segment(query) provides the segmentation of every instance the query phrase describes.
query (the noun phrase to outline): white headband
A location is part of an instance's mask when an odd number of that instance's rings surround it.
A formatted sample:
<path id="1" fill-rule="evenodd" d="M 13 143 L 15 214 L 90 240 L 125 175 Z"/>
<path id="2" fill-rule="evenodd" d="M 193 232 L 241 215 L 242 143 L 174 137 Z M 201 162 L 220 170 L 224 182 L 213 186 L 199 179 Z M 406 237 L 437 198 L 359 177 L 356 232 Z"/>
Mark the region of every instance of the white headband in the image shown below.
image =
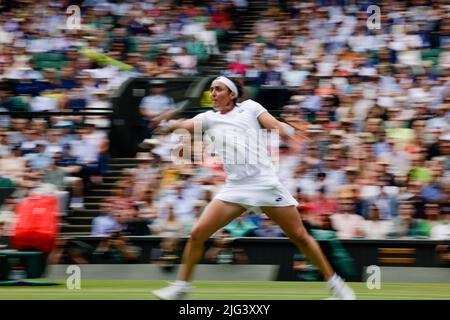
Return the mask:
<path id="1" fill-rule="evenodd" d="M 218 81 L 222 83 L 226 86 L 234 93 L 236 98 L 238 97 L 238 90 L 235 84 L 229 79 L 223 76 L 219 76 L 213 81 Z"/>

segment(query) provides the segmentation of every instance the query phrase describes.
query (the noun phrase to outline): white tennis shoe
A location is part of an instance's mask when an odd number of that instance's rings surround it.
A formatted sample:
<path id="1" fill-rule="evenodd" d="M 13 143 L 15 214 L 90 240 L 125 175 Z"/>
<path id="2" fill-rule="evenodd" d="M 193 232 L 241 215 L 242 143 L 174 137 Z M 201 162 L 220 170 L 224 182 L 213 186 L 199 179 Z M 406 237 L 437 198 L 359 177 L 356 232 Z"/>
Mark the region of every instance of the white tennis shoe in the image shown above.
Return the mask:
<path id="1" fill-rule="evenodd" d="M 182 300 L 187 299 L 187 297 L 192 290 L 192 287 L 187 283 L 173 282 L 175 283 L 172 283 L 168 286 L 164 288 L 152 291 L 153 294 L 161 300 Z"/>
<path id="2" fill-rule="evenodd" d="M 337 277 L 328 283 L 330 288 L 334 295 L 326 300 L 356 300 L 356 295 L 354 291 L 339 277 Z"/>

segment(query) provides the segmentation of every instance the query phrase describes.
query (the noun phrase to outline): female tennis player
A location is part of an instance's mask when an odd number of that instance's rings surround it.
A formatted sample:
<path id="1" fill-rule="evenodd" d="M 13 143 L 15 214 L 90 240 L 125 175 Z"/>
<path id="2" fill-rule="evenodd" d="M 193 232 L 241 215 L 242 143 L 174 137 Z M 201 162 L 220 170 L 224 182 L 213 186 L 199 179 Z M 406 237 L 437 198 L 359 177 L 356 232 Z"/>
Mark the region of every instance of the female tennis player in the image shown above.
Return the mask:
<path id="1" fill-rule="evenodd" d="M 306 231 L 296 207 L 298 203 L 280 182 L 267 151 L 256 144 L 258 132 L 262 129 L 278 130 L 280 136 L 289 137 L 296 134 L 294 127 L 279 121 L 257 102 L 248 99 L 238 104 L 238 100 L 243 94 L 243 86 L 236 80 L 220 76 L 212 82 L 209 93 L 214 110 L 205 112 L 186 120 L 171 120 L 167 125 L 166 130 L 185 129 L 193 132 L 196 125 L 200 125 L 205 135 L 213 136 L 214 149 L 222 161 L 227 179 L 224 187 L 207 206 L 192 231 L 183 253 L 182 262 L 176 281 L 167 287 L 153 291 L 154 295 L 163 300 L 172 300 L 185 299 L 192 289 L 190 283 L 195 265 L 200 261 L 203 255 L 205 241 L 216 232 L 251 207 L 260 207 L 264 213 L 282 228 L 284 232 L 306 257 L 320 269 L 336 299 L 349 300 L 355 299 L 354 292 L 333 270 L 316 241 Z M 229 155 L 239 156 L 245 153 L 255 160 L 255 154 L 258 161 L 233 161 Z M 241 139 L 232 138 L 236 133 L 240 135 Z"/>

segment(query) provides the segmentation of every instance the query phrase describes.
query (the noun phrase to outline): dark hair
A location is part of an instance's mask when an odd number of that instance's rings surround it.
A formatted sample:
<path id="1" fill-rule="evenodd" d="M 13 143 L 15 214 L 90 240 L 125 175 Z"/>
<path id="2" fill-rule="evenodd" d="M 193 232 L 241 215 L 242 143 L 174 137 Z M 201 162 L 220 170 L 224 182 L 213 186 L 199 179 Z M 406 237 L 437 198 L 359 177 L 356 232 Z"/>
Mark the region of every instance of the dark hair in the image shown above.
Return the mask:
<path id="1" fill-rule="evenodd" d="M 317 174 L 317 178 L 326 178 L 326 176 L 327 176 L 325 172 L 318 172 Z"/>

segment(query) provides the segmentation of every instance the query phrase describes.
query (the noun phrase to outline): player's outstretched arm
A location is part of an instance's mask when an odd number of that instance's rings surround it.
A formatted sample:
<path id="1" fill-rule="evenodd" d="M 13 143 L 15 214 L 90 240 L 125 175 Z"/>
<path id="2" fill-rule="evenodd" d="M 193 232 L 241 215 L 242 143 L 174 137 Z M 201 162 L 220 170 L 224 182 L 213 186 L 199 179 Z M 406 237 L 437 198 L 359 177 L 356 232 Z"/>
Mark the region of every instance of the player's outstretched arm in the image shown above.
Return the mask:
<path id="1" fill-rule="evenodd" d="M 158 124 L 162 122 L 163 121 L 168 121 L 176 117 L 176 115 L 181 111 L 181 107 L 177 109 L 167 110 L 162 112 L 155 117 L 154 117 L 153 121 Z"/>
<path id="2" fill-rule="evenodd" d="M 187 130 L 192 133 L 194 132 L 194 129 L 196 125 L 201 125 L 199 122 L 193 119 L 181 119 L 177 120 L 171 120 L 167 122 L 161 123 L 160 122 L 159 129 L 162 133 L 169 133 L 174 131 L 178 129 L 182 129 Z"/>
<path id="3" fill-rule="evenodd" d="M 291 137 L 295 135 L 299 135 L 304 138 L 306 138 L 302 133 L 304 128 L 299 124 L 289 122 L 289 124 L 278 120 L 274 117 L 268 112 L 263 112 L 258 118 L 259 122 L 263 128 L 271 130 L 275 129 L 278 130 L 281 137 L 286 138 Z"/>

